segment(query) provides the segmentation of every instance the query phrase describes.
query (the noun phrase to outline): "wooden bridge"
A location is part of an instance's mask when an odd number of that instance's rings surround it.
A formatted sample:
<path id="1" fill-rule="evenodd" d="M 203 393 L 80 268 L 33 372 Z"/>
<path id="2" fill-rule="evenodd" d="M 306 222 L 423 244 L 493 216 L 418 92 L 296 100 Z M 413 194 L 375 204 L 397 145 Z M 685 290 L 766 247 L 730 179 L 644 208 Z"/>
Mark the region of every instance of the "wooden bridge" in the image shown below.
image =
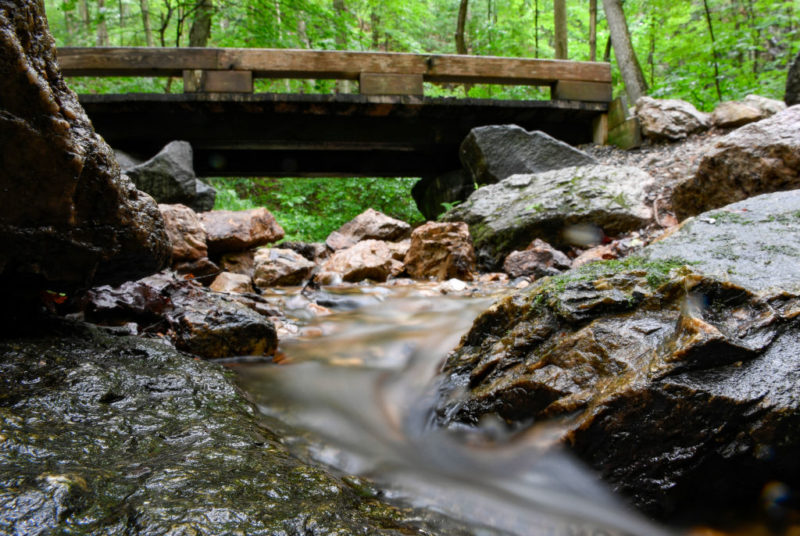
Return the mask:
<path id="1" fill-rule="evenodd" d="M 459 169 L 458 147 L 471 128 L 482 125 L 514 123 L 529 130 L 541 130 L 572 144 L 605 139 L 605 116 L 611 99 L 611 71 L 608 63 L 448 55 L 260 49 L 138 48 L 60 48 L 57 53 L 64 76 L 116 76 L 183 77 L 184 94 L 79 95 L 80 100 L 98 132 L 115 148 L 146 159 L 168 142 L 177 139 L 189 141 L 195 150 L 195 171 L 201 176 L 423 176 Z M 551 100 L 525 101 L 424 97 L 424 82 L 455 84 L 507 84 L 549 86 Z M 313 94 L 253 93 L 254 78 L 338 79 L 358 81 L 359 94 Z"/>

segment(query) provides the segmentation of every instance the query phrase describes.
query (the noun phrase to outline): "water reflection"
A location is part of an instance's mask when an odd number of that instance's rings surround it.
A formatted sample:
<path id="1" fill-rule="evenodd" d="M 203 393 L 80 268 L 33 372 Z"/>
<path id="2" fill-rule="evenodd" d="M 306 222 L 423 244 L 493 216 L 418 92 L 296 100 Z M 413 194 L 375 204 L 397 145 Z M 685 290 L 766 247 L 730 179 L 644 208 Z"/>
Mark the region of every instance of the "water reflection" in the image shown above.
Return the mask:
<path id="1" fill-rule="evenodd" d="M 286 442 L 294 445 L 299 455 L 312 457 L 347 474 L 369 478 L 379 485 L 387 498 L 441 514 L 466 524 L 473 535 L 656 535 L 664 533 L 632 513 L 598 483 L 595 477 L 566 455 L 551 448 L 559 423 L 534 427 L 519 435 L 494 422 L 486 422 L 483 430 L 444 431 L 431 425 L 435 372 L 479 312 L 487 308 L 502 288 L 493 289 L 495 296 L 436 296 L 436 289 L 422 287 L 395 289 L 359 289 L 376 298 L 373 303 L 357 310 L 325 316 L 310 323 L 312 337 L 301 337 L 281 345 L 287 364 L 252 366 L 241 369 L 240 382 L 272 426 L 281 426 Z"/>

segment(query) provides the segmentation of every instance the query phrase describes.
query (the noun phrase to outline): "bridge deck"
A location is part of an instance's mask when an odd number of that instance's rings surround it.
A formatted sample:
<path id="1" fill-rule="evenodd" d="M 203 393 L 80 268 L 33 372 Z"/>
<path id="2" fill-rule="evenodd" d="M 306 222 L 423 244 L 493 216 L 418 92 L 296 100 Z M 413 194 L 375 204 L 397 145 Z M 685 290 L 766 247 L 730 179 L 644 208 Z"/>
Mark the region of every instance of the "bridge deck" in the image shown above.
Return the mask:
<path id="1" fill-rule="evenodd" d="M 178 94 L 81 95 L 80 99 L 98 132 L 114 147 L 140 157 L 149 157 L 170 140 L 189 140 L 195 151 L 195 169 L 199 176 L 419 176 L 440 173 L 459 168 L 458 147 L 471 128 L 482 125 L 513 123 L 529 130 L 541 130 L 572 144 L 592 141 L 592 119 L 607 111 L 608 104 L 571 101 L 505 101 L 501 100 L 349 95 L 239 94 L 199 94 Z"/>

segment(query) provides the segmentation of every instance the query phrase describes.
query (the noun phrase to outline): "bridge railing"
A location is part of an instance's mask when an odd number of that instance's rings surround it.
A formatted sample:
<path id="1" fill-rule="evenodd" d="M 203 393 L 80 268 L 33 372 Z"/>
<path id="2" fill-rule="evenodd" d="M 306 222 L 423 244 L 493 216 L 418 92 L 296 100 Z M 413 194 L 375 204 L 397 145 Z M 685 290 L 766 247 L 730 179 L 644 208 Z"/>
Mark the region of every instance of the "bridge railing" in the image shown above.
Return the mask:
<path id="1" fill-rule="evenodd" d="M 253 79 L 326 79 L 357 80 L 362 95 L 423 95 L 423 82 L 445 83 L 526 85 L 551 87 L 551 99 L 596 102 L 610 102 L 612 93 L 611 70 L 609 63 L 458 55 L 299 50 L 294 49 L 99 47 L 63 47 L 58 50 L 59 62 L 64 76 L 116 76 L 183 77 L 185 92 L 253 92 Z"/>

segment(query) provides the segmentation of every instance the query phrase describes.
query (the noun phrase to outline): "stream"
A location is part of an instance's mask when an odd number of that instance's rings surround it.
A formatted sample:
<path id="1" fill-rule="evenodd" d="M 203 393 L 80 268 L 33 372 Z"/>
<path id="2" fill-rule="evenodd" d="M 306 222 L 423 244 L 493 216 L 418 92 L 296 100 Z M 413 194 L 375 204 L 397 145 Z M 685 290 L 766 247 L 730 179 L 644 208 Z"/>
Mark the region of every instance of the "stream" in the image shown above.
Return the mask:
<path id="1" fill-rule="evenodd" d="M 306 319 L 298 290 L 283 293 L 289 312 L 296 303 L 295 315 L 302 326 L 297 337 L 282 342 L 276 364 L 236 364 L 239 385 L 257 406 L 265 425 L 279 433 L 297 456 L 330 467 L 365 495 L 376 495 L 400 505 L 411 507 L 443 534 L 500 535 L 656 535 L 665 533 L 627 508 L 575 459 L 551 446 L 558 424 L 532 426 L 518 433 L 498 421 L 486 421 L 477 429 L 442 429 L 433 424 L 433 408 L 436 395 L 435 375 L 447 353 L 455 347 L 476 316 L 510 288 L 506 285 L 472 288 L 447 295 L 434 283 L 401 287 L 369 286 L 332 291 L 330 303 L 339 305 L 333 314 Z"/>

